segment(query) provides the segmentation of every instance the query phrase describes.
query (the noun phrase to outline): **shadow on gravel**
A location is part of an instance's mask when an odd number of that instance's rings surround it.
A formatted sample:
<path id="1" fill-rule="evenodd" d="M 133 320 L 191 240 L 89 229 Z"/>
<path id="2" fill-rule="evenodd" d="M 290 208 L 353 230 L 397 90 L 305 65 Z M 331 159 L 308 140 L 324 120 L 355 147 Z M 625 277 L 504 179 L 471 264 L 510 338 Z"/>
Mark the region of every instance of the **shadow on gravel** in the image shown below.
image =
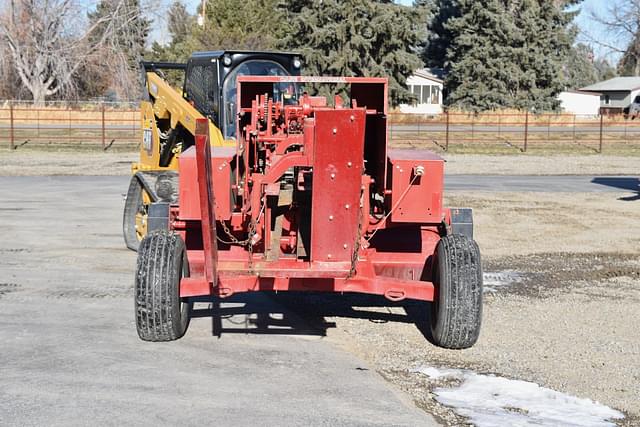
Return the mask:
<path id="1" fill-rule="evenodd" d="M 209 307 L 205 309 L 192 309 L 192 317 L 211 317 L 213 335 L 219 337 L 224 333 L 326 336 L 328 329 L 337 327 L 335 322 L 327 321 L 327 318 L 336 317 L 368 320 L 375 323 L 393 322 L 414 324 L 423 335 L 432 343 L 432 338 L 429 327 L 430 311 L 430 303 L 411 300 L 395 303 L 391 302 L 380 296 L 361 294 L 340 294 L 305 292 L 289 292 L 277 294 L 264 292 L 256 293 L 238 294 L 223 300 L 206 298 L 194 299 L 195 303 L 207 303 Z"/>
<path id="2" fill-rule="evenodd" d="M 597 184 L 629 191 L 635 192 L 636 194 L 630 196 L 624 197 L 619 198 L 618 200 L 627 201 L 633 201 L 640 200 L 640 179 L 631 177 L 594 177 L 591 182 Z"/>

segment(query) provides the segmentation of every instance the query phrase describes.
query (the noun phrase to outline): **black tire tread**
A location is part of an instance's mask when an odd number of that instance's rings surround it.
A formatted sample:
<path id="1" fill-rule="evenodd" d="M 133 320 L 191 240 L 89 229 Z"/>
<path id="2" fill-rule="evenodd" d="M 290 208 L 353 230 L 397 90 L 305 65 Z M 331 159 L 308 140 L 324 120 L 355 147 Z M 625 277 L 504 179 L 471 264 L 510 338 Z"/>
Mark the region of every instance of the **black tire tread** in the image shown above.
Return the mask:
<path id="1" fill-rule="evenodd" d="M 431 324 L 432 335 L 436 345 L 450 349 L 464 349 L 473 346 L 479 337 L 482 315 L 482 271 L 479 247 L 475 241 L 465 236 L 456 234 L 442 237 L 436 249 L 437 265 L 437 296 L 436 311 Z"/>
<path id="2" fill-rule="evenodd" d="M 130 182 L 126 197 L 123 218 L 123 234 L 126 246 L 133 251 L 138 251 L 140 243 L 138 239 L 135 226 L 136 224 L 136 216 L 142 204 L 142 186 L 139 180 L 134 175 Z"/>
<path id="3" fill-rule="evenodd" d="M 136 324 L 139 337 L 146 341 L 170 341 L 175 340 L 183 336 L 188 326 L 189 307 L 181 304 L 181 300 L 179 296 L 179 284 L 183 267 L 185 248 L 184 243 L 178 234 L 164 230 L 159 230 L 151 233 L 142 240 L 139 248 L 135 283 L 135 300 Z"/>

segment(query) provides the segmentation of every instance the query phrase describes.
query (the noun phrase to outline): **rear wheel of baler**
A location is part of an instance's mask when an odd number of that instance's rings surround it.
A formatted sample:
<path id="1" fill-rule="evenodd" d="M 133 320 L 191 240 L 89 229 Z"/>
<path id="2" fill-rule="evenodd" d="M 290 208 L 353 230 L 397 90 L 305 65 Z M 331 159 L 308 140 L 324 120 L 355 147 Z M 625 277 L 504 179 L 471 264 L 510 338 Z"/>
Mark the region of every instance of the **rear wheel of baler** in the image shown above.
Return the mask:
<path id="1" fill-rule="evenodd" d="M 129 188 L 127 193 L 123 217 L 123 233 L 126 246 L 132 250 L 137 251 L 141 241 L 147 233 L 147 209 L 150 202 L 150 198 L 137 177 L 133 176 L 131 180 Z"/>
<path id="2" fill-rule="evenodd" d="M 136 323 L 138 334 L 141 339 L 147 341 L 170 341 L 175 340 L 183 336 L 189 324 L 190 304 L 186 298 L 180 298 L 179 290 L 181 277 L 189 277 L 189 267 L 183 240 L 178 234 L 164 230 L 159 230 L 148 234 L 142 241 L 139 247 L 135 282 L 135 301 Z"/>
<path id="3" fill-rule="evenodd" d="M 450 235 L 442 238 L 437 246 L 436 251 L 434 282 L 436 293 L 431 312 L 431 333 L 435 344 L 441 347 L 452 349 L 462 349 L 471 347 L 477 341 L 480 331 L 482 312 L 482 272 L 480 252 L 477 243 L 464 235 Z"/>

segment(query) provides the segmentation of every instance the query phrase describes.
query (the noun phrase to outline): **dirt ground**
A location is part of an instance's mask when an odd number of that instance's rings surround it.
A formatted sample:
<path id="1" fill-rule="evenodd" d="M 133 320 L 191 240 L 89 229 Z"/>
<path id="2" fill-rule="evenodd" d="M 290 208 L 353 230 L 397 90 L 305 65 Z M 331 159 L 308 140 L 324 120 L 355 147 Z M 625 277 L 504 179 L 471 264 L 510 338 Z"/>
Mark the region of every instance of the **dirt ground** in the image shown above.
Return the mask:
<path id="1" fill-rule="evenodd" d="M 442 350 L 429 343 L 425 337 L 428 333 L 423 327 L 428 307 L 420 304 L 401 304 L 396 307 L 378 307 L 368 299 L 350 301 L 358 310 L 335 308 L 336 316 L 324 316 L 325 321 L 336 323 L 336 328 L 328 330 L 329 337 L 339 345 L 367 360 L 387 379 L 412 396 L 416 403 L 448 425 L 459 425 L 465 421 L 437 403 L 430 390 L 441 384 L 411 370 L 424 366 L 467 368 L 475 371 L 531 381 L 559 391 L 594 400 L 625 412 L 626 418 L 620 425 L 640 426 L 640 258 L 638 247 L 640 240 L 639 200 L 626 193 L 476 193 L 456 192 L 447 196 L 447 205 L 474 207 L 477 239 L 482 252 L 485 272 L 515 271 L 521 274 L 521 280 L 509 287 L 486 293 L 482 332 L 478 342 L 472 349 L 461 351 Z M 321 313 L 331 312 L 327 305 L 344 304 L 330 298 L 309 299 L 301 296 L 305 302 L 299 310 Z"/>
<path id="2" fill-rule="evenodd" d="M 35 149 L 25 147 L 14 150 L 0 149 L 0 176 L 27 176 L 50 175 L 127 175 L 131 173 L 131 163 L 137 160 L 139 156 L 137 152 L 130 150 L 121 151 L 112 149 L 105 151 L 95 146 L 90 149 L 66 150 L 43 149 L 39 148 Z"/>
<path id="3" fill-rule="evenodd" d="M 445 168 L 447 174 L 527 175 L 572 175 L 576 174 L 611 175 L 636 175 L 640 169 L 640 156 L 620 156 L 604 154 L 562 155 L 553 155 L 545 156 L 526 154 L 502 155 L 467 154 L 445 154 L 443 156 L 447 162 Z M 105 152 L 96 146 L 79 149 L 49 149 L 22 147 L 15 150 L 0 148 L 0 176 L 70 175 L 128 175 L 130 171 L 130 164 L 138 158 L 138 152 L 131 149 L 112 148 Z"/>
<path id="4" fill-rule="evenodd" d="M 621 191 L 603 193 L 451 192 L 446 195 L 447 206 L 474 207 L 475 233 L 483 255 L 485 272 L 516 271 L 523 279 L 513 285 L 486 293 L 482 333 L 476 346 L 464 351 L 442 350 L 427 342 L 428 331 L 424 328 L 429 306 L 416 303 L 393 304 L 370 298 L 311 295 L 276 298 L 320 328 L 325 328 L 330 341 L 364 359 L 385 378 L 410 395 L 414 402 L 448 425 L 461 425 L 466 421 L 435 401 L 432 389 L 441 384 L 411 370 L 423 366 L 455 367 L 531 381 L 556 390 L 595 400 L 625 412 L 626 418 L 619 424 L 627 426 L 640 425 L 640 201 L 637 193 Z M 448 174 L 544 175 L 552 174 L 639 175 L 640 158 L 600 155 L 554 156 L 511 155 L 507 156 L 464 155 L 445 155 Z M 126 175 L 137 153 L 97 152 L 45 152 L 18 150 L 0 152 L 0 175 Z"/>

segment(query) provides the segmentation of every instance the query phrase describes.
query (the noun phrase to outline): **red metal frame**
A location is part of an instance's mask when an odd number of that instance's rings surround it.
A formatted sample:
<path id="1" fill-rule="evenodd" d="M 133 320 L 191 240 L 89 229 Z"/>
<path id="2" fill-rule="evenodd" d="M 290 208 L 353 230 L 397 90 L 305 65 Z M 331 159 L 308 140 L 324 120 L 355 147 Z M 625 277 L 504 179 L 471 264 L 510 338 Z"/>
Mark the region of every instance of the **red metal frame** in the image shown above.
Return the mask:
<path id="1" fill-rule="evenodd" d="M 180 159 L 180 206 L 174 207 L 171 225 L 185 239 L 191 275 L 181 280 L 180 296 L 216 295 L 226 297 L 238 292 L 261 291 L 300 291 L 357 292 L 381 295 L 395 302 L 406 298 L 433 301 L 435 289 L 431 279 L 431 267 L 436 246 L 445 228 L 449 212 L 442 208 L 443 160 L 432 154 L 386 150 L 387 79 L 377 78 L 340 78 L 244 76 L 238 78 L 238 142 L 234 152 L 211 152 L 205 120 L 197 125 L 196 146 L 185 151 Z M 338 83 L 350 86 L 349 106 L 337 96 L 332 107 L 326 105 L 326 99 L 303 94 L 295 105 L 274 100 L 268 94 L 277 83 Z"/>

